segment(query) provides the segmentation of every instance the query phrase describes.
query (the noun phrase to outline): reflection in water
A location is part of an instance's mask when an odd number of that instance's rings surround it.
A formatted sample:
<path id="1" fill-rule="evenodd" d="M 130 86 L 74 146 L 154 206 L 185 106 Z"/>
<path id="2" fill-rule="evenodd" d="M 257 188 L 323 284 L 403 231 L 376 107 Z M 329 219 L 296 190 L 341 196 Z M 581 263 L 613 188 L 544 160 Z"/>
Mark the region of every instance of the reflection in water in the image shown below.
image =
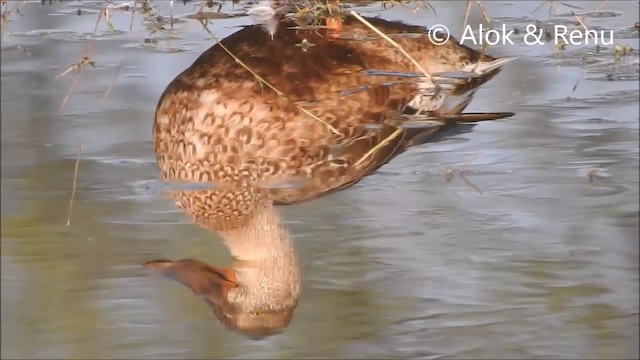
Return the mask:
<path id="1" fill-rule="evenodd" d="M 298 263 L 287 232 L 282 226 L 274 205 L 300 202 L 350 186 L 408 148 L 434 139 L 453 129 L 463 130 L 457 123 L 499 119 L 512 113 L 484 113 L 462 114 L 477 88 L 497 74 L 508 59 L 496 59 L 452 42 L 439 46 L 432 44 L 422 28 L 376 19 L 367 20 L 391 36 L 429 72 L 437 83 L 416 74 L 416 66 L 354 18 L 347 17 L 337 29 L 295 29 L 291 20 L 283 20 L 271 35 L 258 26 L 245 27 L 204 52 L 196 62 L 167 87 L 158 104 L 154 128 L 154 145 L 163 180 L 170 182 L 183 181 L 215 185 L 213 189 L 173 191 L 176 202 L 197 224 L 221 234 L 235 259 L 232 269 L 218 269 L 197 260 L 154 260 L 145 265 L 181 282 L 206 299 L 222 322 L 253 337 L 269 335 L 287 325 L 298 300 L 300 285 Z M 269 90 L 272 85 L 285 95 Z"/>
<path id="2" fill-rule="evenodd" d="M 145 267 L 155 270 L 186 285 L 196 294 L 204 297 L 220 321 L 230 328 L 239 330 L 256 339 L 275 333 L 288 324 L 300 294 L 300 278 L 298 261 L 287 231 L 282 225 L 278 214 L 260 190 L 246 187 L 237 189 L 178 191 L 172 192 L 177 204 L 198 224 L 221 234 L 235 260 L 231 269 L 220 269 L 194 259 L 188 259 L 176 261 L 156 260 L 146 263 Z"/>
<path id="3" fill-rule="evenodd" d="M 148 146 L 151 135 L 147 121 L 166 85 L 212 44 L 197 21 L 186 14 L 169 29 L 170 2 L 155 1 L 167 27 L 150 35 L 134 14 L 134 29 L 129 31 L 131 13 L 109 12 L 116 31 L 93 33 L 101 2 L 54 1 L 52 6 L 20 1 L 22 15 L 12 14 L 11 33 L 2 38 L 1 64 L 2 120 L 2 217 L 1 264 L 2 321 L 0 358 L 195 358 L 638 358 L 638 81 L 621 81 L 618 70 L 637 59 L 637 52 L 616 63 L 611 48 L 580 46 L 557 51 L 551 46 L 527 46 L 521 41 L 487 48 L 489 54 L 516 54 L 522 57 L 481 88 L 470 106 L 487 111 L 518 111 L 517 119 L 475 127 L 473 133 L 407 151 L 357 188 L 300 205 L 278 209 L 294 243 L 303 276 L 300 301 L 285 332 L 260 343 L 246 339 L 242 333 L 227 331 L 200 297 L 174 281 L 152 282 L 141 264 L 149 260 L 195 258 L 220 268 L 234 267 L 221 238 L 177 217 L 173 202 L 157 198 L 157 168 Z M 523 23 L 574 24 L 570 8 L 556 2 L 551 14 L 537 2 L 481 2 L 496 26 L 521 27 Z M 637 20 L 638 2 L 608 2 L 597 12 L 580 14 L 586 26 L 615 31 L 617 41 L 637 48 L 638 32 L 628 30 Z M 461 31 L 466 2 L 433 2 L 437 14 L 400 7 L 378 12 L 379 2 L 365 11 L 418 24 L 432 24 L 445 19 L 448 28 Z M 58 108 L 74 77 L 55 78 L 87 49 L 99 68 L 84 68 L 63 113 Z M 484 193 L 480 196 L 460 181 L 445 182 L 444 166 L 456 167 L 480 151 L 481 155 L 464 172 Z M 212 32 L 224 37 L 250 21 L 244 17 L 213 19 Z M 83 144 L 71 225 L 65 227 L 79 145 Z M 195 12 L 197 3 L 174 2 L 174 16 Z M 600 4 L 572 0 L 569 5 L 589 11 Z M 198 48 L 197 52 L 160 53 L 167 48 Z M 476 25 L 483 20 L 475 6 L 468 20 Z M 149 37 L 158 44 L 137 47 Z M 591 183 L 586 175 L 591 169 L 598 171 Z M 587 71 L 576 89 L 571 89 L 583 72 Z M 74 14 L 82 6 L 84 16 Z"/>

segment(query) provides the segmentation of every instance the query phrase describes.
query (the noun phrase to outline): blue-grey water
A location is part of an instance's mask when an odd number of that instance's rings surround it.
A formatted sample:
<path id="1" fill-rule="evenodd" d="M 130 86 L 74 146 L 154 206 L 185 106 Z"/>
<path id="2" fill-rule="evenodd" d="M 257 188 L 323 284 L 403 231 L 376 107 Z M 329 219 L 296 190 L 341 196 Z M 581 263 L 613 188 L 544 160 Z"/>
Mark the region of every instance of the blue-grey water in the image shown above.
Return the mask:
<path id="1" fill-rule="evenodd" d="M 569 45 L 562 51 L 552 44 L 526 45 L 521 30 L 512 44 L 489 46 L 491 55 L 520 57 L 478 92 L 468 111 L 514 111 L 512 119 L 479 124 L 471 132 L 411 149 L 353 187 L 307 203 L 280 208 L 302 261 L 302 297 L 289 326 L 280 334 L 257 342 L 223 328 L 203 301 L 178 284 L 147 274 L 140 264 L 152 259 L 197 257 L 213 263 L 228 264 L 232 257 L 217 236 L 189 222 L 162 191 L 151 143 L 151 128 L 157 99 L 170 81 L 215 42 L 192 15 L 197 9 L 195 3 L 155 2 L 158 13 L 144 20 L 140 12 L 110 11 L 111 31 L 102 19 L 94 33 L 102 1 L 68 1 L 43 5 L 35 1 L 7 3 L 12 12 L 2 30 L 1 72 L 2 238 L 2 358 L 606 358 L 638 358 L 639 109 L 638 2 L 629 1 L 573 1 L 561 2 L 481 1 L 495 26 L 524 29 L 527 24 L 563 24 L 577 29 L 575 12 L 589 28 L 613 31 L 615 46 Z M 444 24 L 458 37 L 462 32 L 467 1 L 430 1 L 436 12 L 412 4 L 383 11 L 379 3 L 357 8 L 360 13 L 421 25 Z M 208 28 L 220 39 L 251 23 L 242 6 L 227 2 L 221 11 L 229 16 L 212 17 Z M 65 104 L 61 108 L 76 72 L 57 77 L 86 53 L 95 64 L 82 69 Z M 484 21 L 474 1 L 468 23 L 476 26 Z M 67 223 L 77 157 L 80 158 L 69 227 Z M 163 15 L 162 30 L 153 24 Z M 173 30 L 167 18 L 174 12 Z M 464 166 L 464 179 L 457 171 Z"/>

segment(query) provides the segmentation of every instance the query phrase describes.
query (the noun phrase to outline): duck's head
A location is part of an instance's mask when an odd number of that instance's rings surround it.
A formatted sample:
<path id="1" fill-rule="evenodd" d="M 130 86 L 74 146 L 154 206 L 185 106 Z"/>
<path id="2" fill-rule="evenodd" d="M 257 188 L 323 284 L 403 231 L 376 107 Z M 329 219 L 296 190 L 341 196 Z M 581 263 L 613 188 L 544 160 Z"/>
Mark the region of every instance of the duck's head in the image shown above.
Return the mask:
<path id="1" fill-rule="evenodd" d="M 267 274 L 269 270 L 256 268 L 252 270 L 257 281 L 242 282 L 234 269 L 220 269 L 195 259 L 184 259 L 175 261 L 167 260 L 153 260 L 144 264 L 145 268 L 159 272 L 165 276 L 181 283 L 190 288 L 194 294 L 201 296 L 212 309 L 219 321 L 225 325 L 228 329 L 238 331 L 253 339 L 259 339 L 279 333 L 289 324 L 299 298 L 299 284 L 290 282 L 291 278 L 278 280 Z M 242 267 L 252 267 L 243 263 Z"/>
<path id="2" fill-rule="evenodd" d="M 228 329 L 240 331 L 251 338 L 257 339 L 278 333 L 288 325 L 299 298 L 301 277 L 298 260 L 287 230 L 282 224 L 276 209 L 268 202 L 233 203 L 224 199 L 240 198 L 229 194 L 233 190 L 215 190 L 182 191 L 173 193 L 176 202 L 189 216 L 192 220 L 206 229 L 215 231 L 222 237 L 234 260 L 230 268 L 219 268 L 196 259 L 170 260 L 155 260 L 145 263 L 144 267 L 181 283 L 191 289 L 193 293 L 203 298 L 218 318 Z M 242 193 L 246 195 L 252 192 L 243 188 Z"/>

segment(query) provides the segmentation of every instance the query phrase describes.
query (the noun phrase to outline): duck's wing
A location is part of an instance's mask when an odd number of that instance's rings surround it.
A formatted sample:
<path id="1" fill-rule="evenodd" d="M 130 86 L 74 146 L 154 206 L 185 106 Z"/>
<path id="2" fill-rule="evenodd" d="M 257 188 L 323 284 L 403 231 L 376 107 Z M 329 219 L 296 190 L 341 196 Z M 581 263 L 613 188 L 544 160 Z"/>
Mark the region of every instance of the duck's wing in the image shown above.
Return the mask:
<path id="1" fill-rule="evenodd" d="M 444 126 L 457 121 L 441 118 L 437 122 L 408 125 L 406 121 L 393 119 L 390 114 L 403 112 L 407 103 L 414 97 L 420 84 L 416 79 L 396 74 L 373 76 L 367 71 L 375 68 L 396 71 L 406 70 L 406 66 L 393 65 L 398 56 L 387 43 L 376 41 L 377 46 L 368 46 L 366 42 L 331 40 L 319 32 L 289 28 L 290 24 L 282 23 L 273 39 L 259 27 L 248 27 L 226 38 L 203 54 L 180 78 L 182 97 L 200 93 L 198 102 L 183 119 L 196 119 L 193 134 L 199 127 L 206 128 L 206 136 L 201 143 L 215 143 L 222 151 L 212 151 L 212 162 L 234 164 L 239 168 L 251 162 L 265 180 L 289 176 L 306 178 L 307 182 L 292 189 L 278 188 L 271 190 L 277 203 L 297 202 L 349 186 L 402 152 L 409 146 L 425 140 Z M 235 150 L 241 145 L 242 151 L 230 161 Z M 453 89 L 460 88 L 456 79 Z M 206 125 L 207 121 L 218 125 Z"/>
<path id="2" fill-rule="evenodd" d="M 314 162 L 300 169 L 299 173 L 309 180 L 300 187 L 271 189 L 272 198 L 278 204 L 290 204 L 305 201 L 321 195 L 340 190 L 352 185 L 381 166 L 400 153 L 405 149 L 407 131 L 399 126 L 382 125 L 375 128 L 371 128 L 363 126 L 352 129 L 352 136 L 328 148 L 326 155 Z"/>

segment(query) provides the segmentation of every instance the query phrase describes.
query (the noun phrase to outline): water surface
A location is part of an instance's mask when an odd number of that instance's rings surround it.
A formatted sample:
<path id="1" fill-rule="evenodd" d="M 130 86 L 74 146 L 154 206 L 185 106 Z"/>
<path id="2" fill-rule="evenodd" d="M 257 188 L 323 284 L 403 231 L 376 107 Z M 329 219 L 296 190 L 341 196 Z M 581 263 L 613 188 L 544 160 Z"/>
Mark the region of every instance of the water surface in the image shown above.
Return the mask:
<path id="1" fill-rule="evenodd" d="M 113 32 L 101 21 L 97 34 L 93 32 L 101 2 L 67 2 L 51 5 L 23 4 L 2 35 L 2 358 L 298 358 L 302 357 L 441 358 L 638 358 L 638 158 L 638 61 L 637 2 L 609 1 L 595 13 L 596 1 L 569 2 L 579 10 L 556 3 L 550 13 L 548 3 L 534 13 L 540 2 L 482 2 L 495 23 L 517 28 L 539 20 L 547 24 L 574 24 L 571 11 L 582 12 L 587 26 L 614 30 L 616 44 L 629 44 L 634 52 L 616 62 L 613 47 L 569 46 L 562 52 L 553 46 L 499 45 L 488 48 L 492 55 L 521 57 L 479 90 L 467 111 L 514 111 L 517 115 L 508 120 L 480 124 L 470 132 L 410 150 L 348 190 L 299 205 L 280 208 L 302 262 L 302 295 L 290 325 L 280 334 L 257 342 L 224 328 L 200 299 L 176 284 L 149 275 L 140 265 L 151 259 L 194 257 L 221 264 L 232 262 L 227 249 L 217 236 L 191 223 L 162 192 L 151 144 L 151 127 L 158 98 L 168 83 L 214 42 L 192 16 L 194 5 L 175 2 L 173 31 L 168 23 L 169 3 L 159 3 L 165 29 L 150 33 L 151 23 L 125 13 L 112 13 Z M 407 6 L 384 11 L 376 4 L 358 10 L 365 14 L 422 25 L 444 23 L 458 36 L 462 31 L 466 2 L 432 2 L 436 13 Z M 251 22 L 240 6 L 225 5 L 224 12 L 233 16 L 214 18 L 208 28 L 220 39 Z M 95 66 L 83 69 L 67 102 L 60 108 L 75 74 L 56 78 L 87 51 Z M 81 156 L 70 225 L 66 226 L 77 156 Z M 469 22 L 477 26 L 483 19 L 476 7 Z M 456 171 L 472 158 L 464 168 L 466 182 Z M 456 174 L 450 182 L 445 178 L 448 167 Z"/>

